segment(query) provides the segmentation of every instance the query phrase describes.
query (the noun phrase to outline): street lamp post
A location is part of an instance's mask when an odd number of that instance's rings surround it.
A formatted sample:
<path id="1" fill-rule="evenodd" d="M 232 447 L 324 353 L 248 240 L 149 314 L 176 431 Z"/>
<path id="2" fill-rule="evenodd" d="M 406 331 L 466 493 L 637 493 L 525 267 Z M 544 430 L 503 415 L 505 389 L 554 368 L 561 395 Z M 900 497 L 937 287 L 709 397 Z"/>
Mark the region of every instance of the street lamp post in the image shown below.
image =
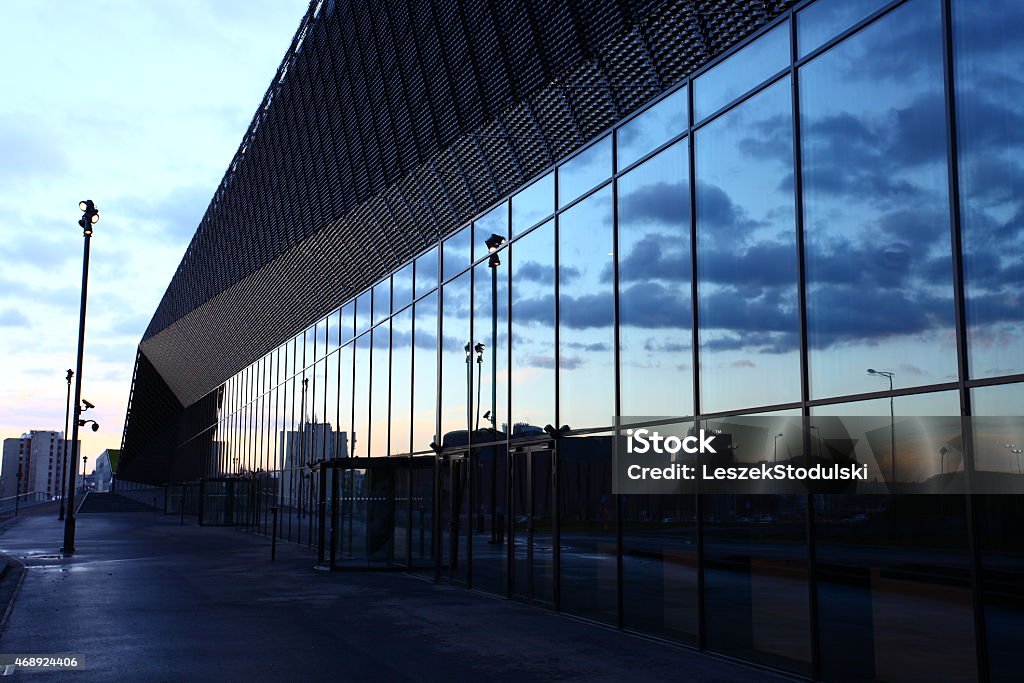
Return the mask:
<path id="1" fill-rule="evenodd" d="M 777 461 L 777 444 L 778 438 L 784 437 L 782 433 L 778 433 L 774 438 L 774 447 L 773 462 L 773 466 Z"/>
<path id="2" fill-rule="evenodd" d="M 87 465 L 88 457 L 83 455 L 83 460 L 82 479 L 83 491 L 86 485 L 85 480 L 87 469 Z"/>
<path id="3" fill-rule="evenodd" d="M 58 520 L 63 521 L 65 518 L 65 501 L 66 495 L 65 488 L 66 472 L 68 464 L 68 453 L 67 444 L 70 409 L 71 387 L 74 371 L 68 368 L 66 377 L 67 385 L 65 428 L 63 434 L 63 454 L 60 474 L 59 493 L 60 503 Z"/>
<path id="4" fill-rule="evenodd" d="M 83 231 L 84 242 L 83 255 L 83 264 L 77 356 L 75 391 L 75 413 L 72 425 L 72 465 L 69 469 L 68 500 L 65 518 L 65 529 L 62 553 L 71 556 L 75 551 L 75 529 L 74 490 L 78 456 L 80 451 L 78 430 L 80 425 L 81 405 L 82 371 L 84 351 L 90 245 L 94 225 L 99 222 L 99 212 L 92 200 L 84 200 L 79 203 L 79 209 L 83 212 L 79 224 Z"/>
<path id="5" fill-rule="evenodd" d="M 890 426 L 891 448 L 891 486 L 895 488 L 896 480 L 896 461 L 895 444 L 894 421 L 894 397 L 892 394 L 894 373 L 889 371 L 880 371 L 870 368 L 866 370 L 868 374 L 882 377 L 888 379 L 890 388 Z"/>

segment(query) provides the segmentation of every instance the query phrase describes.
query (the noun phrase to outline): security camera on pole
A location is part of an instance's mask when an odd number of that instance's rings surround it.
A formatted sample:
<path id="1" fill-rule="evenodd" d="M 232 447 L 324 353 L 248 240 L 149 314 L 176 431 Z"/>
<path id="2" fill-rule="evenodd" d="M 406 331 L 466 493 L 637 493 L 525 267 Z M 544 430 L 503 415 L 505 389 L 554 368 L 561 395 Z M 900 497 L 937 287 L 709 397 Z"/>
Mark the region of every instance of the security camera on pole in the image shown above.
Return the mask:
<path id="1" fill-rule="evenodd" d="M 83 231 L 84 242 L 83 265 L 79 327 L 77 353 L 77 367 L 75 375 L 75 407 L 72 438 L 72 448 L 73 454 L 69 470 L 67 486 L 67 507 L 65 517 L 64 545 L 61 551 L 66 557 L 75 553 L 75 481 L 78 459 L 80 454 L 79 427 L 90 421 L 94 432 L 100 427 L 94 420 L 81 420 L 81 413 L 93 406 L 87 402 L 83 410 L 81 394 L 84 348 L 90 243 L 94 225 L 99 222 L 99 212 L 92 200 L 84 200 L 79 203 L 79 209 L 83 212 L 79 224 Z"/>

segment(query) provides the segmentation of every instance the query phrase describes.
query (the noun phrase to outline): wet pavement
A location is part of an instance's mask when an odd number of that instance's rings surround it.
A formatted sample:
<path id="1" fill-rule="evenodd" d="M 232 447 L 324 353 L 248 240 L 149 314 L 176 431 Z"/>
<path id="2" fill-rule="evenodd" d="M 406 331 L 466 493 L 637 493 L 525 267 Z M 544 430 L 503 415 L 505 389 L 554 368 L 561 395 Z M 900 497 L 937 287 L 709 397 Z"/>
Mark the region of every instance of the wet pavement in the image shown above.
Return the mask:
<path id="1" fill-rule="evenodd" d="M 58 555 L 64 529 L 53 514 L 34 514 L 0 522 L 0 551 L 27 567 L 0 639 L 0 654 L 74 654 L 82 657 L 83 668 L 75 672 L 17 671 L 14 677 L 79 682 L 119 680 L 147 681 L 340 680 L 438 680 L 753 681 L 782 679 L 732 662 L 455 587 L 434 584 L 400 573 L 328 573 L 311 569 L 313 557 L 305 546 L 279 543 L 277 562 L 270 562 L 270 540 L 230 528 L 201 528 L 124 498 L 91 494 L 78 515 L 77 553 L 67 558 Z M 6 585 L 0 579 L 0 601 Z"/>

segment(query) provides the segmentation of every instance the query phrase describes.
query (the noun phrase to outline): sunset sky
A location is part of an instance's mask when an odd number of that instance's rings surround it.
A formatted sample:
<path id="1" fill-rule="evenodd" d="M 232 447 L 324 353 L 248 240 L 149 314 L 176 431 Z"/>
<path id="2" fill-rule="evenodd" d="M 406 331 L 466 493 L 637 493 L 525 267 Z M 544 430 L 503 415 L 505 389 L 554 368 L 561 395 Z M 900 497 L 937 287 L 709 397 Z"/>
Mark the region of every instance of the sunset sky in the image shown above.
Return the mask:
<path id="1" fill-rule="evenodd" d="M 4 255 L 0 267 L 0 434 L 9 439 L 31 429 L 64 429 L 66 370 L 75 366 L 82 242 L 77 201 L 91 197 L 102 213 L 91 246 L 92 250 L 83 396 L 98 407 L 88 414 L 102 424 L 99 433 L 83 432 L 83 449 L 90 471 L 100 451 L 120 445 L 137 344 L 307 7 L 307 0 L 92 0 L 88 2 L 7 0 L 3 3 L 5 35 L 0 52 L 6 65 L 5 92 L 0 101 L 0 232 Z"/>

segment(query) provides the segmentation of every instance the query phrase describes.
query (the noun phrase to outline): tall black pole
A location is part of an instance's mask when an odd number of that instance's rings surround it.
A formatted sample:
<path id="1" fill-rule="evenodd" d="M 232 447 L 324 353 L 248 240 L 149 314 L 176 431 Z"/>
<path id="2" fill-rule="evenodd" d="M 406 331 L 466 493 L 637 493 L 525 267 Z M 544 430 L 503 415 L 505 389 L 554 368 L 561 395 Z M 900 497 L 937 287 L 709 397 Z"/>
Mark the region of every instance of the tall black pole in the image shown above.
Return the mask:
<path id="1" fill-rule="evenodd" d="M 889 373 L 888 378 L 890 385 L 890 424 L 891 446 L 891 459 L 892 485 L 895 489 L 897 472 L 896 469 L 895 434 L 894 429 L 894 408 L 893 383 L 893 376 Z"/>
<path id="2" fill-rule="evenodd" d="M 66 378 L 67 384 L 66 413 L 65 422 L 65 426 L 63 434 L 63 452 L 60 475 L 59 492 L 60 503 L 58 520 L 63 521 L 65 518 L 65 503 L 66 493 L 65 489 L 66 477 L 66 472 L 68 464 L 68 452 L 67 445 L 69 421 L 71 392 L 71 381 L 75 373 L 72 369 L 68 369 Z"/>
<path id="3" fill-rule="evenodd" d="M 82 374 L 84 350 L 90 246 L 92 226 L 87 213 L 83 225 L 84 245 L 80 311 L 74 401 L 74 419 L 72 425 L 72 459 L 68 477 L 67 487 L 68 499 L 65 520 L 64 544 L 61 552 L 65 555 L 72 555 L 75 551 L 75 528 L 76 517 L 74 508 L 77 465 L 80 453 L 79 430 L 81 407 Z"/>

